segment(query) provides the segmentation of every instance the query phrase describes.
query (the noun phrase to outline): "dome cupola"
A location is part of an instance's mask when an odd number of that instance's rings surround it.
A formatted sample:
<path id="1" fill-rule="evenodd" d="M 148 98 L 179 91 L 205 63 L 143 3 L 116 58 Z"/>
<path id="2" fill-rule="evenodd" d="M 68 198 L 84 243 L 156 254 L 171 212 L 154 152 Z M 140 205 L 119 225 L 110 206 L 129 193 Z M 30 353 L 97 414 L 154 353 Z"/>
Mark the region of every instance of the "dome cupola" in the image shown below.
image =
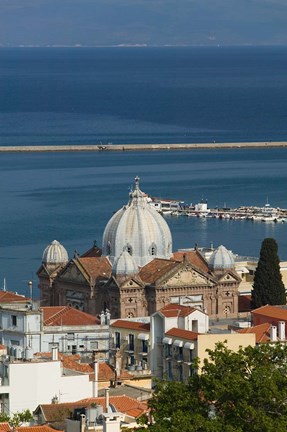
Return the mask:
<path id="1" fill-rule="evenodd" d="M 133 258 L 127 250 L 126 250 L 121 253 L 121 254 L 114 262 L 112 269 L 112 275 L 116 277 L 119 276 L 123 277 L 132 276 L 138 273 L 138 267 L 135 262 Z"/>
<path id="2" fill-rule="evenodd" d="M 42 259 L 42 263 L 45 264 L 64 264 L 68 262 L 68 254 L 66 250 L 62 244 L 56 240 L 54 240 L 46 247 L 43 253 Z"/>
<path id="3" fill-rule="evenodd" d="M 234 269 L 234 261 L 233 254 L 229 251 L 222 245 L 221 245 L 214 251 L 209 260 L 209 264 L 208 265 L 210 270 L 216 272 L 229 270 L 227 269 Z"/>
<path id="4" fill-rule="evenodd" d="M 172 239 L 170 230 L 164 218 L 148 203 L 147 196 L 139 189 L 139 177 L 136 177 L 134 189 L 129 195 L 129 200 L 128 204 L 116 212 L 109 221 L 105 229 L 103 236 L 103 254 L 109 257 L 112 264 L 125 251 L 131 255 L 136 265 L 142 267 L 155 258 L 159 258 L 170 259 L 172 252 Z"/>

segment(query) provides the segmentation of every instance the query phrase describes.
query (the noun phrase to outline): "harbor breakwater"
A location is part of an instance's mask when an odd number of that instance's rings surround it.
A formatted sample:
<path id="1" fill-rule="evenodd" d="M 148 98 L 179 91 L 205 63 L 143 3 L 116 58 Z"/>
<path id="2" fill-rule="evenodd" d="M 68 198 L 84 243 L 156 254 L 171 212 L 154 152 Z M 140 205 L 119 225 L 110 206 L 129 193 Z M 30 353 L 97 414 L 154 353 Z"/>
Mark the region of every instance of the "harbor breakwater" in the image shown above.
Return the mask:
<path id="1" fill-rule="evenodd" d="M 192 150 L 201 149 L 199 150 L 208 149 L 238 149 L 243 148 L 247 149 L 262 148 L 280 148 L 287 147 L 287 141 L 277 142 L 248 142 L 214 143 L 188 143 L 166 144 L 112 144 L 110 143 L 105 145 L 101 144 L 87 145 L 69 145 L 21 146 L 0 146 L 0 153 L 3 152 L 87 152 L 116 151 L 149 151 L 154 150 L 158 151 L 163 150 Z"/>

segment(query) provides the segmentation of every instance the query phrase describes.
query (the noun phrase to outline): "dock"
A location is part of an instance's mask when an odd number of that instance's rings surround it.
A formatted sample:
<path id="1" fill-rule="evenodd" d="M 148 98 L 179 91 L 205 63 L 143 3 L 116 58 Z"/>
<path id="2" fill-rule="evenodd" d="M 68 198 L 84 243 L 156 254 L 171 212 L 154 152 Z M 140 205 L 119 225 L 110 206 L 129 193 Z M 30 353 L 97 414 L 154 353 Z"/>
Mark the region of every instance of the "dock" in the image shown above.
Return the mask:
<path id="1" fill-rule="evenodd" d="M 86 145 L 51 145 L 19 146 L 0 146 L 0 153 L 15 152 L 23 152 L 27 153 L 36 152 L 85 152 L 128 151 L 151 151 L 184 150 L 198 150 L 233 149 L 243 149 L 266 148 L 283 148 L 287 147 L 287 141 L 277 142 L 270 141 L 266 142 L 239 142 L 221 143 L 217 142 L 207 143 L 188 143 L 166 144 L 113 144 L 109 143 L 105 145 L 100 144 Z"/>

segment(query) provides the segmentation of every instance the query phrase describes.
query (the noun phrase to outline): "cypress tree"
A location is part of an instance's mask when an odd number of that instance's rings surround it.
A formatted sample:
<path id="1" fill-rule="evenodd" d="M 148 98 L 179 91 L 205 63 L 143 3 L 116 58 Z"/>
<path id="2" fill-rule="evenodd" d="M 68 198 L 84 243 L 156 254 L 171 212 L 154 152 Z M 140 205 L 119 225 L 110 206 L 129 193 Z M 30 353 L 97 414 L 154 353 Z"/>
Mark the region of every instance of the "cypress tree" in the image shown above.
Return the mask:
<path id="1" fill-rule="evenodd" d="M 280 261 L 277 253 L 278 249 L 277 242 L 272 238 L 266 238 L 262 242 L 258 264 L 255 272 L 252 295 L 252 308 L 254 309 L 267 304 L 274 305 L 279 305 L 286 304 L 286 296 L 285 289 L 280 271 Z"/>

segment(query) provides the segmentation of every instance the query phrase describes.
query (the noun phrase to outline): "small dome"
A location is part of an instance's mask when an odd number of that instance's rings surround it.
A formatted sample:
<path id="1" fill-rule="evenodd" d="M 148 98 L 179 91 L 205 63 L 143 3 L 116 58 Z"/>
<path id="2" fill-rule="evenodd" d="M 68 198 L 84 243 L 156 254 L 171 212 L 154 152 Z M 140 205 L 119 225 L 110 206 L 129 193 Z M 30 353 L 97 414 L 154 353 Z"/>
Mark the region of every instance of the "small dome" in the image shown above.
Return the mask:
<path id="1" fill-rule="evenodd" d="M 172 239 L 170 230 L 165 220 L 148 202 L 147 196 L 139 188 L 139 178 L 136 176 L 134 190 L 129 194 L 130 198 L 128 204 L 114 214 L 106 226 L 103 236 L 103 254 L 109 257 L 112 264 L 121 255 L 123 251 L 127 251 L 133 258 L 138 267 L 144 266 L 155 258 L 170 259 L 172 251 Z"/>
<path id="2" fill-rule="evenodd" d="M 221 245 L 214 251 L 210 258 L 209 263 L 209 269 L 212 271 L 223 271 L 229 269 L 234 269 L 234 259 L 232 253 L 226 249 L 223 245 Z"/>
<path id="3" fill-rule="evenodd" d="M 129 276 L 134 275 L 138 273 L 138 267 L 129 252 L 125 250 L 115 261 L 112 268 L 112 274 L 115 276 Z"/>
<path id="4" fill-rule="evenodd" d="M 68 262 L 68 254 L 66 250 L 63 245 L 56 240 L 54 240 L 46 247 L 43 253 L 42 259 L 42 263 L 45 264 L 63 264 Z"/>

